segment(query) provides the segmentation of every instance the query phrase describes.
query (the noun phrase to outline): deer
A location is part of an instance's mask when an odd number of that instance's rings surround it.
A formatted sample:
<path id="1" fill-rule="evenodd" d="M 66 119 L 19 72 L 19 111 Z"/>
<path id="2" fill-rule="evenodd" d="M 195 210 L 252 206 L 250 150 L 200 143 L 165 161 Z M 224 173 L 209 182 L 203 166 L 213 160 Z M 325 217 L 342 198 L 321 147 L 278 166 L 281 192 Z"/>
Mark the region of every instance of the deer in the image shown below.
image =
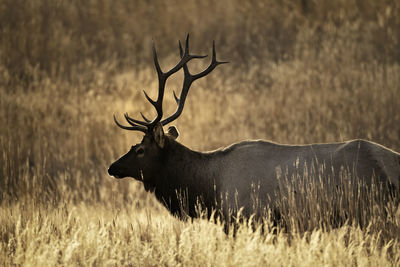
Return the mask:
<path id="1" fill-rule="evenodd" d="M 189 50 L 189 35 L 187 35 L 184 50 L 179 40 L 180 61 L 168 71 L 163 71 L 160 66 L 154 42 L 152 44 L 154 63 L 158 78 L 158 95 L 155 101 L 144 91 L 144 96 L 157 112 L 156 118 L 150 120 L 140 111 L 143 120 L 134 119 L 125 112 L 124 116 L 128 125 L 121 124 L 114 115 L 115 124 L 125 130 L 142 132 L 144 136 L 141 142 L 132 146 L 128 152 L 112 164 L 108 170 L 109 175 L 119 179 L 126 177 L 131 177 L 143 183 L 145 191 L 152 193 L 168 209 L 171 214 L 180 218 L 199 218 L 198 208 L 208 211 L 207 217 L 218 215 L 225 221 L 229 222 L 238 211 L 245 218 L 250 218 L 255 212 L 255 205 L 259 208 L 268 207 L 273 203 L 280 186 L 280 177 L 289 177 L 307 172 L 313 166 L 324 166 L 332 184 L 336 186 L 341 183 L 340 174 L 347 170 L 358 179 L 370 184 L 375 180 L 398 192 L 400 179 L 400 154 L 376 143 L 360 139 L 343 142 L 318 144 L 294 145 L 280 144 L 262 140 L 246 140 L 210 152 L 201 152 L 190 149 L 177 141 L 179 134 L 175 126 L 171 126 L 164 132 L 164 127 L 178 118 L 182 113 L 189 90 L 193 82 L 210 74 L 217 66 L 227 63 L 216 59 L 215 43 L 213 40 L 211 63 L 201 72 L 193 74 L 189 71 L 188 62 L 195 59 L 202 59 L 207 56 L 191 54 Z M 169 77 L 181 70 L 184 74 L 182 89 L 179 97 L 173 92 L 177 107 L 175 113 L 163 119 L 163 101 L 166 82 Z M 257 205 L 254 204 L 255 190 L 258 198 Z"/>

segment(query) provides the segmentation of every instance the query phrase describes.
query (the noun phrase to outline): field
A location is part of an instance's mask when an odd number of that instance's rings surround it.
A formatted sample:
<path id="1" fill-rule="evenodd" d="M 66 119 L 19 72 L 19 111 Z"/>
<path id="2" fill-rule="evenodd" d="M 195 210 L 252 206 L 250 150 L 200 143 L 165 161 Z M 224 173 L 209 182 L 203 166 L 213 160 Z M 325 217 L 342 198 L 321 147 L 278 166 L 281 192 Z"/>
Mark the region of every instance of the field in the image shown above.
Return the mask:
<path id="1" fill-rule="evenodd" d="M 131 179 L 116 180 L 108 176 L 107 167 L 141 139 L 141 134 L 120 130 L 113 122 L 113 114 L 122 119 L 124 111 L 136 117 L 141 110 L 150 117 L 156 115 L 141 93 L 144 88 L 152 96 L 156 95 L 157 82 L 152 60 L 151 43 L 154 38 L 163 69 L 171 68 L 179 59 L 178 40 L 183 40 L 188 32 L 191 36 L 191 52 L 210 55 L 213 39 L 216 43 L 218 59 L 230 61 L 192 86 L 183 114 L 175 123 L 180 132 L 179 141 L 192 149 L 204 151 L 211 150 L 245 139 L 266 139 L 281 143 L 298 144 L 341 141 L 362 137 L 400 152 L 400 1 L 353 0 L 319 1 L 304 0 L 266 1 L 167 1 L 103 1 L 1 0 L 0 8 L 0 266 L 9 266 L 342 266 L 400 266 L 400 207 L 395 202 L 383 203 L 372 199 L 362 202 L 357 195 L 345 194 L 340 199 L 346 221 L 338 227 L 330 224 L 331 198 L 316 185 L 311 183 L 300 204 L 289 200 L 281 205 L 286 208 L 286 227 L 276 229 L 269 224 L 262 230 L 242 223 L 236 235 L 224 233 L 221 224 L 199 219 L 184 222 L 173 217 L 137 182 Z M 164 113 L 171 114 L 175 108 L 172 90 L 179 90 L 183 78 L 181 73 L 167 83 Z M 200 71 L 209 61 L 195 61 L 189 66 L 192 71 Z"/>

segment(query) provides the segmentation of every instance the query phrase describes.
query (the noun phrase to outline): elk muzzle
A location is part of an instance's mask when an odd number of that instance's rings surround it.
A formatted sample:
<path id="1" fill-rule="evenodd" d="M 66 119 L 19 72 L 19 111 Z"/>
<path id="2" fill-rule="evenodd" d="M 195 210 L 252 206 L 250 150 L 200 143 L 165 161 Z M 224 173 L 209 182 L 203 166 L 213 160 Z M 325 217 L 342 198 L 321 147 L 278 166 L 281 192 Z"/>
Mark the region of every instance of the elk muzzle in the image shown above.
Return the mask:
<path id="1" fill-rule="evenodd" d="M 109 175 L 119 179 L 125 177 L 122 172 L 120 167 L 115 163 L 113 163 L 108 169 L 108 173 Z"/>

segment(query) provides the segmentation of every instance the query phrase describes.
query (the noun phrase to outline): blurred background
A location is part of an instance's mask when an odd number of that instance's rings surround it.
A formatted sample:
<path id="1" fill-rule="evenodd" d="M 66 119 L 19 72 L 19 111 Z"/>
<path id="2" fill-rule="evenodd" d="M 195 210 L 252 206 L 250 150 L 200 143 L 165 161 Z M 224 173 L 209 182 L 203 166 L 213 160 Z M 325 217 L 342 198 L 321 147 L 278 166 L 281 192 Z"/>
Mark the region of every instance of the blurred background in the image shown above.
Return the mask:
<path id="1" fill-rule="evenodd" d="M 395 0 L 329 0 L 201 1 L 90 0 L 86 1 L 38 0 L 1 0 L 0 5 L 0 149 L 0 203 L 14 203 L 20 201 L 55 203 L 66 201 L 102 202 L 147 204 L 148 197 L 139 185 L 129 180 L 117 181 L 107 176 L 107 166 L 142 138 L 140 133 L 123 131 L 113 124 L 113 113 L 122 121 L 124 111 L 135 117 L 142 111 L 149 117 L 156 115 L 141 93 L 144 88 L 152 96 L 156 96 L 157 80 L 153 65 L 151 42 L 155 41 L 162 69 L 171 68 L 179 60 L 178 39 L 183 41 L 189 32 L 191 52 L 199 54 L 211 54 L 212 40 L 216 41 L 217 59 L 230 61 L 192 86 L 183 114 L 176 122 L 181 134 L 178 140 L 192 149 L 211 150 L 244 139 L 266 139 L 283 143 L 332 142 L 364 137 L 400 152 L 400 2 Z M 178 74 L 167 83 L 164 110 L 170 114 L 176 107 L 172 95 L 173 90 L 179 92 L 183 74 Z M 193 61 L 189 66 L 192 72 L 200 71 L 209 64 L 209 59 Z"/>

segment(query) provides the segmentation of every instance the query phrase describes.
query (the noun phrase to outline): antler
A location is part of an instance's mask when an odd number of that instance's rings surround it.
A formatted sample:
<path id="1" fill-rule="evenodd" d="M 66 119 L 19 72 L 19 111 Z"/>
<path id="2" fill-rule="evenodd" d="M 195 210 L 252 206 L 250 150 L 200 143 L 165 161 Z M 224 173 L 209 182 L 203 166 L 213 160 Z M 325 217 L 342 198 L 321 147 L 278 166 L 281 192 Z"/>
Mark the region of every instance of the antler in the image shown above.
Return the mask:
<path id="1" fill-rule="evenodd" d="M 166 125 L 179 117 L 183 110 L 184 104 L 191 84 L 196 80 L 209 74 L 214 68 L 220 64 L 226 63 L 228 62 L 220 62 L 216 60 L 215 44 L 213 41 L 213 51 L 212 60 L 209 66 L 203 71 L 195 75 L 191 75 L 186 64 L 191 60 L 197 58 L 204 58 L 208 56 L 194 55 L 189 54 L 189 33 L 186 38 L 185 47 L 184 52 L 181 44 L 179 40 L 179 45 L 181 60 L 173 68 L 166 72 L 163 72 L 160 67 L 154 42 L 153 40 L 152 46 L 154 62 L 158 77 L 158 96 L 156 101 L 149 97 L 147 93 L 143 91 L 146 98 L 153 106 L 157 112 L 157 116 L 152 120 L 147 119 L 141 112 L 141 115 L 144 121 L 131 118 L 127 113 L 124 114 L 126 121 L 132 126 L 125 126 L 120 124 L 114 115 L 114 122 L 121 128 L 128 130 L 134 130 L 141 131 L 145 133 L 154 128 L 154 127 L 160 120 L 162 125 Z M 178 105 L 177 109 L 174 114 L 161 121 L 163 115 L 162 104 L 164 96 L 165 86 L 167 79 L 173 74 L 180 70 L 182 67 L 184 71 L 184 78 L 183 85 L 180 97 L 178 98 L 174 92 L 174 97 Z"/>
<path id="2" fill-rule="evenodd" d="M 186 63 L 183 67 L 184 73 L 184 78 L 182 90 L 179 99 L 176 95 L 174 90 L 173 94 L 178 106 L 174 114 L 163 120 L 161 122 L 162 125 L 165 125 L 173 121 L 178 118 L 181 114 L 183 110 L 186 98 L 188 94 L 191 84 L 196 80 L 207 75 L 208 74 L 219 65 L 222 64 L 229 63 L 226 61 L 217 61 L 216 58 L 215 46 L 215 42 L 213 40 L 212 60 L 209 66 L 203 71 L 199 73 L 194 75 L 190 74 L 190 73 Z M 183 53 L 181 43 L 179 42 L 180 55 L 183 57 Z"/>

